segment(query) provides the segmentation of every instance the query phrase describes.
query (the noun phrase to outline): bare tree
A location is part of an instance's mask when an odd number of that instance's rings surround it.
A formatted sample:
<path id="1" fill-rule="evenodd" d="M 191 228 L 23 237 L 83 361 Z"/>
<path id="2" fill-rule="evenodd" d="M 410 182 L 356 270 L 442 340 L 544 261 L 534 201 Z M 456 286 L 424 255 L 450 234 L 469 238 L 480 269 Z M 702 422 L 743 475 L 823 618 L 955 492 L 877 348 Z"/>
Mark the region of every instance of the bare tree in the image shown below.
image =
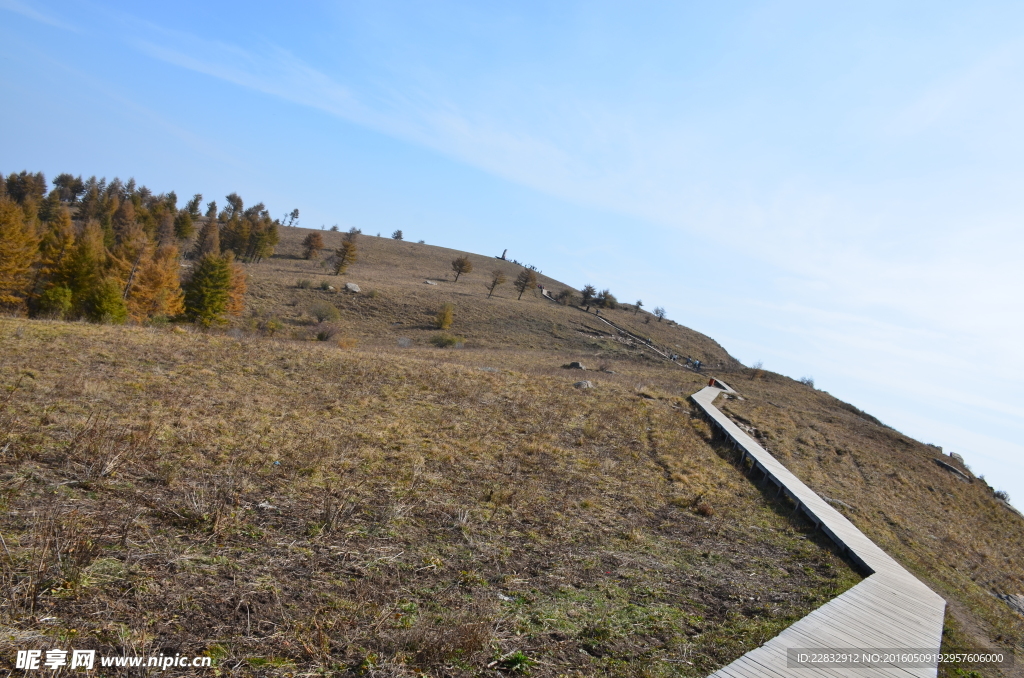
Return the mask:
<path id="1" fill-rule="evenodd" d="M 397 229 L 392 233 L 391 238 L 397 240 L 403 240 L 404 237 L 401 229 Z"/>
<path id="2" fill-rule="evenodd" d="M 354 243 L 356 242 L 358 235 L 362 235 L 362 230 L 355 227 L 351 227 L 346 233 L 343 237 L 343 240 Z"/>
<path id="3" fill-rule="evenodd" d="M 519 292 L 518 300 L 520 299 L 526 290 L 535 288 L 537 285 L 537 276 L 534 271 L 524 268 L 517 277 L 513 284 L 513 285 Z"/>
<path id="4" fill-rule="evenodd" d="M 657 318 L 660 323 L 667 315 L 665 309 L 662 307 L 656 307 L 653 312 Z"/>
<path id="5" fill-rule="evenodd" d="M 459 256 L 451 262 L 451 268 L 456 274 L 455 282 L 457 282 L 461 275 L 470 273 L 473 269 L 472 264 L 466 256 Z"/>
<path id="6" fill-rule="evenodd" d="M 643 304 L 642 300 L 637 300 L 635 304 L 635 308 L 634 315 L 636 315 L 643 306 Z"/>
<path id="7" fill-rule="evenodd" d="M 503 271 L 496 269 L 491 272 L 491 280 L 488 286 L 489 291 L 488 298 L 490 298 L 497 287 L 498 286 L 508 281 Z"/>

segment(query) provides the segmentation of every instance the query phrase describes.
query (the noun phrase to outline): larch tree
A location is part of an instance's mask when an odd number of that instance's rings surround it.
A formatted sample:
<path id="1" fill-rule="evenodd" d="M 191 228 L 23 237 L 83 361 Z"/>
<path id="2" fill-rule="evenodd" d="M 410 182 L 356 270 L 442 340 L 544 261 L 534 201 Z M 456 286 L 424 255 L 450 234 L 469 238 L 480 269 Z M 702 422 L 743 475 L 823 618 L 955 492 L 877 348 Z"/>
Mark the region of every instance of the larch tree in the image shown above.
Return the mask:
<path id="1" fill-rule="evenodd" d="M 637 300 L 634 306 L 635 310 L 634 311 L 634 315 L 636 315 L 643 306 L 643 304 L 642 300 Z"/>
<path id="2" fill-rule="evenodd" d="M 156 317 L 168 318 L 181 314 L 184 309 L 183 296 L 179 278 L 179 256 L 177 248 L 173 245 L 165 245 L 150 254 L 139 268 L 135 282 L 131 287 L 126 301 L 129 317 L 136 322 L 143 322 Z"/>
<path id="3" fill-rule="evenodd" d="M 214 219 L 209 219 L 203 228 L 197 240 L 195 252 L 198 257 L 202 257 L 208 255 L 220 255 L 221 251 L 220 240 L 220 231 L 218 222 Z"/>
<path id="4" fill-rule="evenodd" d="M 334 271 L 335 275 L 339 275 L 343 273 L 347 270 L 348 266 L 355 262 L 357 258 L 357 246 L 353 241 L 345 240 L 335 252 L 334 259 Z"/>
<path id="5" fill-rule="evenodd" d="M 76 238 L 73 223 L 69 212 L 66 208 L 58 217 L 47 224 L 39 246 L 39 252 L 32 292 L 35 297 L 36 309 L 47 315 L 62 317 L 71 311 L 71 290 L 60 274 L 65 262 L 74 250 Z M 49 292 L 48 300 L 45 304 L 41 299 Z"/>
<path id="6" fill-rule="evenodd" d="M 438 329 L 442 330 L 446 330 L 450 328 L 454 320 L 454 305 L 451 303 L 445 303 L 440 308 L 435 318 L 435 324 Z"/>
<path id="7" fill-rule="evenodd" d="M 462 274 L 468 274 L 472 272 L 473 268 L 472 264 L 466 255 L 455 258 L 451 263 L 451 268 L 456 274 L 455 282 L 457 282 L 459 278 Z"/>
<path id="8" fill-rule="evenodd" d="M 0 200 L 0 306 L 11 308 L 19 308 L 23 306 L 32 280 L 31 270 L 37 256 L 39 241 L 32 223 L 26 219 L 23 210 L 17 205 L 7 200 Z"/>
<path id="9" fill-rule="evenodd" d="M 533 270 L 527 269 L 523 269 L 519 274 L 513 284 L 514 288 L 519 291 L 519 295 L 517 299 L 521 300 L 522 297 L 526 290 L 535 288 L 537 285 L 537 275 Z"/>
<path id="10" fill-rule="evenodd" d="M 491 272 L 491 280 L 487 287 L 489 291 L 488 298 L 492 296 L 495 290 L 498 286 L 508 281 L 503 271 L 499 269 L 496 269 Z"/>
<path id="11" fill-rule="evenodd" d="M 227 314 L 238 317 L 244 312 L 244 299 L 247 288 L 247 275 L 243 265 L 239 262 L 235 261 L 231 258 L 229 253 L 228 261 L 230 273 L 230 284 L 226 309 Z"/>
<path id="12" fill-rule="evenodd" d="M 308 234 L 302 242 L 304 259 L 313 259 L 319 256 L 320 251 L 324 249 L 324 244 L 323 239 L 320 233 L 313 232 Z"/>

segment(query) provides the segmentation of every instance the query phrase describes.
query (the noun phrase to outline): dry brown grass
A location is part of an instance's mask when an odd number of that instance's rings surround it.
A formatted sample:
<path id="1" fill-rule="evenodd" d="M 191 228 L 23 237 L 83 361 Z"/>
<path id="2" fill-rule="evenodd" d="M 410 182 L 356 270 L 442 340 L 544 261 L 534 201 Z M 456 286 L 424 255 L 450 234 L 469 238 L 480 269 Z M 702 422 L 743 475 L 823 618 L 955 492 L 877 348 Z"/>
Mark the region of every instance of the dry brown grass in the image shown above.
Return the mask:
<path id="1" fill-rule="evenodd" d="M 702 675 L 756 645 L 857 579 L 803 523 L 793 522 L 722 459 L 681 395 L 639 398 L 635 386 L 606 381 L 587 393 L 571 388 L 571 376 L 559 369 L 550 375 L 435 361 L 435 349 L 341 350 L 332 344 L 243 338 L 173 329 L 122 328 L 0 319 L 0 387 L 9 397 L 0 415 L 3 507 L 0 528 L 11 554 L 3 561 L 5 657 L 31 637 L 39 647 L 65 642 L 109 652 L 212 654 L 225 675 L 309 672 L 477 674 L 520 651 L 536 662 L 533 674 Z"/>
<path id="2" fill-rule="evenodd" d="M 522 350 L 580 356 L 597 355 L 636 359 L 645 352 L 623 342 L 612 329 L 578 308 L 559 305 L 542 297 L 539 290 L 529 290 L 520 301 L 511 285 L 500 286 L 490 300 L 485 286 L 491 270 L 500 267 L 512 281 L 522 269 L 507 261 L 444 248 L 364 235 L 358 237 L 360 259 L 341 276 L 335 276 L 318 261 L 303 260 L 301 242 L 309 230 L 285 228 L 275 258 L 246 268 L 251 275 L 249 301 L 251 318 L 240 326 L 251 329 L 268 318 L 280 318 L 286 325 L 286 335 L 303 337 L 314 320 L 309 310 L 314 303 L 326 301 L 338 307 L 345 331 L 366 346 L 394 347 L 400 338 L 408 338 L 414 345 L 425 346 L 434 330 L 437 311 L 447 302 L 457 309 L 451 331 L 466 338 L 467 345 L 477 349 Z M 737 363 L 716 343 L 700 333 L 666 322 L 643 322 L 650 314 L 621 309 L 601 311 L 611 320 L 678 353 L 698 359 L 709 365 Z M 473 263 L 473 273 L 462 275 L 456 284 L 450 263 L 456 256 L 466 256 Z M 340 246 L 344 233 L 322 232 L 328 250 Z M 538 283 L 557 291 L 567 286 L 540 274 Z M 358 283 L 362 291 L 357 295 L 342 291 L 346 282 Z M 299 280 L 310 280 L 311 290 L 296 287 Z M 319 289 L 321 282 L 337 288 L 332 292 Z"/>
<path id="3" fill-rule="evenodd" d="M 509 285 L 486 299 L 485 272 L 513 264 L 469 254 L 475 271 L 452 283 L 452 250 L 361 235 L 359 261 L 338 278 L 299 256 L 303 229 L 286 229 L 278 256 L 250 268 L 249 314 L 231 327 L 204 334 L 188 328 L 120 328 L 0 319 L 0 533 L 5 537 L 0 651 L 66 641 L 111 652 L 166 651 L 215 656 L 223 674 L 469 675 L 530 669 L 534 674 L 703 675 L 752 647 L 858 579 L 827 544 L 744 477 L 686 400 L 707 378 L 656 357 L 577 308 L 556 304 L 531 291 L 517 301 Z M 1024 521 L 998 502 L 984 482 L 963 482 L 931 461 L 937 453 L 819 391 L 769 372 L 743 370 L 715 341 L 687 329 L 620 310 L 601 313 L 668 350 L 699 359 L 738 389 L 744 398 L 721 405 L 812 487 L 830 498 L 873 539 L 950 601 L 949 644 L 1012 646 L 1024 637 L 1021 622 L 992 592 L 1024 593 L 1021 561 Z M 437 310 L 447 302 L 456 308 L 450 332 L 464 338 L 464 348 L 433 348 Z M 313 317 L 318 302 L 338 309 L 338 319 Z M 585 373 L 560 367 L 576 359 L 589 367 Z M 343 234 L 327 232 L 326 247 L 338 247 Z M 540 275 L 540 283 L 557 292 L 565 286 Z M 340 292 L 346 281 L 361 285 L 359 294 Z M 571 387 L 581 378 L 595 383 L 585 392 Z"/>

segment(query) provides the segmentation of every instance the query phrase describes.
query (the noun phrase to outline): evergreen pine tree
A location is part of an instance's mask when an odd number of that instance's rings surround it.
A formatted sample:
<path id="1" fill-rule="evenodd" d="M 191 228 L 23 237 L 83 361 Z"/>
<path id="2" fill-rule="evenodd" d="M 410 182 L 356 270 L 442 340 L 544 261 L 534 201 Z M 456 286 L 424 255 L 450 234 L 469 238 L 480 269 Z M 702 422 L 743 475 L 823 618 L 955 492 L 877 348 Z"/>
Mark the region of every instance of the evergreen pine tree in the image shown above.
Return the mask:
<path id="1" fill-rule="evenodd" d="M 128 317 L 128 311 L 123 296 L 122 284 L 118 279 L 111 277 L 102 278 L 90 291 L 85 300 L 84 307 L 86 317 L 94 322 L 99 322 L 119 324 L 124 323 Z"/>
<path id="2" fill-rule="evenodd" d="M 92 221 L 87 223 L 75 240 L 69 256 L 64 256 L 54 277 L 57 282 L 66 286 L 72 291 L 73 314 L 89 315 L 88 308 L 88 301 L 94 290 L 100 284 L 107 261 L 106 249 L 104 245 L 102 229 L 97 222 Z"/>
<path id="3" fill-rule="evenodd" d="M 193 217 L 187 209 L 184 209 L 176 215 L 174 222 L 174 231 L 176 236 L 180 239 L 185 240 L 192 237 L 195 232 Z"/>
<path id="4" fill-rule="evenodd" d="M 227 309 L 232 289 L 232 269 L 227 257 L 211 254 L 207 254 L 198 261 L 190 279 L 184 288 L 184 310 L 187 318 L 204 326 L 208 326 L 221 321 Z"/>

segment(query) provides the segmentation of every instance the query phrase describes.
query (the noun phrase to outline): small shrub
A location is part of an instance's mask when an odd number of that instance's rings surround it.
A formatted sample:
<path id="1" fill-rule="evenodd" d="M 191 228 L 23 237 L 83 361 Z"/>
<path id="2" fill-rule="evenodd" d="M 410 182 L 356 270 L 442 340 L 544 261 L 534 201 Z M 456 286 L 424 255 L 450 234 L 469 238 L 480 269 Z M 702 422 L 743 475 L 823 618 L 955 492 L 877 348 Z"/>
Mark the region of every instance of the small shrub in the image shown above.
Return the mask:
<path id="1" fill-rule="evenodd" d="M 614 309 L 618 308 L 618 303 L 616 297 L 608 289 L 604 289 L 595 299 L 595 303 L 601 307 L 607 309 Z"/>
<path id="2" fill-rule="evenodd" d="M 376 289 L 366 292 L 366 296 L 369 298 L 374 299 L 378 297 L 379 293 Z"/>
<path id="3" fill-rule="evenodd" d="M 714 510 L 712 506 L 706 501 L 702 501 L 696 505 L 695 510 L 699 515 L 706 517 L 710 517 L 714 516 Z"/>
<path id="4" fill-rule="evenodd" d="M 461 337 L 442 332 L 431 336 L 430 343 L 439 348 L 460 347 L 464 344 L 465 340 Z"/>
<path id="5" fill-rule="evenodd" d="M 454 319 L 454 305 L 450 303 L 446 303 L 442 305 L 435 318 L 435 325 L 438 329 L 445 330 L 450 328 Z"/>
<path id="6" fill-rule="evenodd" d="M 340 319 L 340 313 L 334 305 L 323 301 L 312 304 L 309 308 L 309 314 L 316 318 L 318 322 L 333 321 Z"/>
<path id="7" fill-rule="evenodd" d="M 259 329 L 268 336 L 273 336 L 278 332 L 284 328 L 284 323 L 279 319 L 275 317 L 264 319 L 259 325 Z"/>
<path id="8" fill-rule="evenodd" d="M 800 378 L 799 382 L 814 389 L 815 383 L 813 377 L 807 376 Z"/>
<path id="9" fill-rule="evenodd" d="M 323 342 L 330 341 L 337 333 L 337 328 L 331 325 L 322 323 L 315 330 L 314 335 L 317 341 L 321 341 Z"/>
<path id="10" fill-rule="evenodd" d="M 1010 496 L 1008 492 L 1003 490 L 999 490 L 994 492 L 994 496 L 999 499 L 1005 502 L 1009 503 L 1010 500 Z"/>
<path id="11" fill-rule="evenodd" d="M 347 338 L 339 338 L 336 342 L 339 347 L 340 348 L 348 350 L 354 349 L 357 345 L 358 341 L 354 338 L 345 337 Z"/>
<path id="12" fill-rule="evenodd" d="M 497 660 L 497 666 L 507 671 L 528 675 L 531 667 L 538 663 L 529 657 L 526 653 L 518 650 L 501 657 Z"/>
<path id="13" fill-rule="evenodd" d="M 577 297 L 574 291 L 568 288 L 560 291 L 554 298 L 561 304 L 566 306 L 573 305 L 578 301 Z"/>
<path id="14" fill-rule="evenodd" d="M 40 297 L 38 304 L 39 314 L 46 317 L 61 318 L 65 317 L 70 311 L 72 307 L 72 292 L 67 286 L 57 285 L 44 291 Z"/>
<path id="15" fill-rule="evenodd" d="M 296 287 L 300 289 L 313 289 L 313 282 L 308 279 L 301 279 L 296 282 Z"/>
<path id="16" fill-rule="evenodd" d="M 404 235 L 401 229 L 397 229 L 392 233 L 391 238 L 397 240 L 403 240 Z"/>
<path id="17" fill-rule="evenodd" d="M 319 289 L 323 291 L 329 291 L 331 288 L 329 281 L 324 280 L 319 283 Z"/>
<path id="18" fill-rule="evenodd" d="M 94 322 L 116 324 L 124 324 L 128 318 L 127 307 L 123 299 L 121 286 L 119 282 L 111 277 L 102 281 L 90 294 L 86 301 L 87 317 Z"/>

